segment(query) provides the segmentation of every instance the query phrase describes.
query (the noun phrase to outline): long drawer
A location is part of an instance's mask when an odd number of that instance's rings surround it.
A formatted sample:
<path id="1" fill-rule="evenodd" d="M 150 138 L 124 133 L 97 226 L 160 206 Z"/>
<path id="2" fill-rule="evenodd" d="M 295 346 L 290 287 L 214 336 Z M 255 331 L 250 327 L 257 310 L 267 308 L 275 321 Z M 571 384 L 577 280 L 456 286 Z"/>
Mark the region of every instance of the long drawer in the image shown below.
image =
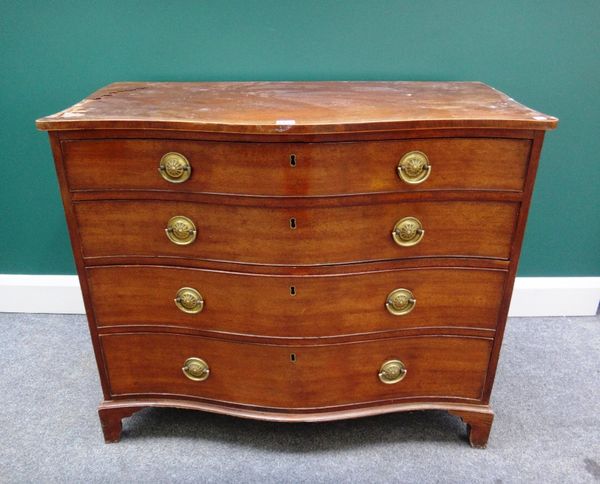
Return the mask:
<path id="1" fill-rule="evenodd" d="M 114 334 L 101 336 L 102 351 L 106 359 L 112 397 L 135 395 L 178 395 L 250 405 L 294 409 L 328 407 L 355 403 L 412 399 L 455 399 L 478 400 L 481 396 L 492 345 L 491 339 L 444 336 L 410 337 L 368 342 L 313 346 L 286 346 L 239 343 L 199 337 L 148 333 L 144 334 Z M 193 377 L 207 379 L 194 382 L 186 376 L 182 368 Z M 384 366 L 389 361 L 401 362 L 402 367 L 397 363 Z M 404 375 L 398 383 L 385 384 L 396 380 Z"/>
<path id="2" fill-rule="evenodd" d="M 522 191 L 530 148 L 530 140 L 479 138 L 440 138 L 397 141 L 378 141 L 327 143 L 235 143 L 157 139 L 153 140 L 127 139 L 66 141 L 61 144 L 70 190 L 168 190 L 172 191 L 281 196 L 312 196 L 424 190 L 499 190 Z M 424 153 L 431 168 L 427 179 L 417 184 L 406 183 L 398 174 L 398 166 L 404 155 L 416 151 Z M 185 157 L 171 159 L 174 184 L 162 177 L 158 169 L 164 154 L 175 152 Z M 177 163 L 189 163 L 190 173 L 179 171 Z M 417 163 L 412 170 L 423 169 Z M 413 173 L 417 181 L 423 177 Z M 163 168 L 170 158 L 164 158 Z"/>
<path id="3" fill-rule="evenodd" d="M 192 258 L 208 260 L 284 265 L 328 264 L 436 256 L 483 257 L 508 260 L 519 204 L 512 202 L 481 202 L 447 201 L 366 204 L 362 205 L 326 206 L 231 205 L 211 203 L 195 203 L 172 201 L 121 200 L 77 202 L 74 206 L 81 238 L 84 257 L 131 256 Z M 169 227 L 182 232 L 180 239 L 189 245 L 179 245 L 170 240 L 166 231 Z M 400 229 L 399 246 L 392 234 L 396 226 Z M 182 215 L 187 221 L 178 229 Z M 402 236 L 408 237 L 408 245 L 403 242 Z"/>
<path id="4" fill-rule="evenodd" d="M 398 329 L 451 326 L 495 329 L 506 271 L 464 268 L 404 269 L 366 273 L 301 276 L 282 276 L 225 272 L 213 270 L 143 266 L 87 267 L 88 277 L 96 322 L 99 327 L 131 325 L 159 325 L 228 333 L 275 337 L 308 338 L 382 332 Z M 192 293 L 188 306 L 176 303 L 176 299 L 186 292 L 186 288 L 191 288 L 199 294 Z M 401 299 L 408 294 L 412 295 L 413 302 Z M 400 297 L 400 305 L 393 303 L 396 296 Z"/>

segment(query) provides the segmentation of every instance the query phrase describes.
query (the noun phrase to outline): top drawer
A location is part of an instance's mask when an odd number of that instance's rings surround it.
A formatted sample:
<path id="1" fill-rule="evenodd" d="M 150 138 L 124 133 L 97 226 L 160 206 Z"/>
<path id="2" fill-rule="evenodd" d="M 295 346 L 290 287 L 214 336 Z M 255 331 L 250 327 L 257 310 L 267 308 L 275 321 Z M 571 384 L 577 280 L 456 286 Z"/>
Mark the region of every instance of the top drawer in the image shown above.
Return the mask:
<path id="1" fill-rule="evenodd" d="M 393 141 L 375 141 L 328 143 L 260 143 L 138 139 L 116 139 L 63 141 L 62 150 L 70 190 L 154 190 L 274 196 L 313 196 L 429 190 L 497 190 L 522 191 L 530 148 L 530 139 L 464 138 L 440 138 Z M 164 168 L 176 177 L 169 181 L 164 169 L 159 169 L 163 155 L 174 152 L 183 155 L 189 164 L 190 172 L 180 172 L 177 162 Z M 424 153 L 427 158 L 408 159 L 403 156 L 414 151 Z M 399 163 L 403 166 L 402 178 L 399 172 Z"/>

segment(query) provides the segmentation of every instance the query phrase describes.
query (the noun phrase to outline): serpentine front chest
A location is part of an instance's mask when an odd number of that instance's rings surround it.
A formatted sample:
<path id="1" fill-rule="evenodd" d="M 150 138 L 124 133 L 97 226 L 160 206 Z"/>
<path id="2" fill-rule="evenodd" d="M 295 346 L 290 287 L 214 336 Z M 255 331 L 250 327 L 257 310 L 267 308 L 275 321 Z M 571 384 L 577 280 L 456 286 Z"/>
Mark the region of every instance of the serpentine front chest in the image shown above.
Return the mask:
<path id="1" fill-rule="evenodd" d="M 250 83 L 118 83 L 107 86 L 67 110 L 37 121 L 38 128 L 49 132 L 104 396 L 99 411 L 106 442 L 119 441 L 122 419 L 145 407 L 180 407 L 283 422 L 322 421 L 417 409 L 444 409 L 466 421 L 472 446 L 485 446 L 494 416 L 489 403 L 544 132 L 555 127 L 558 120 L 527 108 L 484 84 L 465 82 L 254 82 Z"/>

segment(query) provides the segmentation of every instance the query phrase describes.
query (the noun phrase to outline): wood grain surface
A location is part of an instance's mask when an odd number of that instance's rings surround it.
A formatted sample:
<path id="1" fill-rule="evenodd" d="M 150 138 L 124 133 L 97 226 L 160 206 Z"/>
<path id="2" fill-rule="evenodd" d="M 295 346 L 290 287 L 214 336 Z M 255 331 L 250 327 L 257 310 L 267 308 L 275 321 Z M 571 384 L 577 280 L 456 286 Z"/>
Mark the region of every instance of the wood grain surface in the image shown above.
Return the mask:
<path id="1" fill-rule="evenodd" d="M 295 338 L 328 337 L 406 329 L 453 326 L 495 329 L 501 300 L 496 296 L 501 292 L 505 282 L 506 271 L 460 268 L 405 269 L 365 273 L 357 267 L 358 273 L 338 274 L 333 270 L 327 275 L 306 276 L 250 274 L 183 268 L 169 268 L 152 266 L 88 267 L 87 272 L 98 327 L 147 325 L 192 328 L 212 332 Z M 388 295 L 395 288 L 405 288 L 412 291 L 417 303 L 409 314 L 398 316 L 391 315 L 384 306 Z M 184 313 L 175 306 L 174 298 L 180 287 L 193 287 L 202 294 L 204 301 L 203 311 L 196 314 Z"/>
<path id="2" fill-rule="evenodd" d="M 466 138 L 444 138 L 388 141 L 321 143 L 235 143 L 165 139 L 112 139 L 64 141 L 62 145 L 70 191 L 111 190 L 142 190 L 275 196 L 309 196 L 391 192 L 416 192 L 432 190 L 495 190 L 522 191 L 531 141 L 523 139 Z M 429 157 L 431 175 L 421 184 L 411 185 L 402 181 L 397 174 L 398 163 L 404 154 L 413 151 L 421 151 Z M 161 157 L 167 152 L 179 152 L 187 158 L 192 168 L 191 177 L 183 183 L 173 184 L 163 179 L 157 171 Z"/>
<path id="3" fill-rule="evenodd" d="M 37 128 L 45 130 L 93 129 L 183 129 L 216 132 L 290 134 L 296 133 L 361 132 L 370 130 L 451 127 L 493 127 L 535 129 L 552 129 L 557 125 L 557 119 L 524 106 L 508 96 L 482 83 L 476 82 L 240 82 L 180 83 L 133 82 L 117 83 L 106 86 L 70 108 L 37 121 Z"/>
<path id="4" fill-rule="evenodd" d="M 486 257 L 508 260 L 519 204 L 494 202 L 425 202 L 389 203 L 331 207 L 291 207 L 267 206 L 263 200 L 254 206 L 223 205 L 162 201 L 120 201 L 80 202 L 74 205 L 85 258 L 122 255 L 133 256 L 190 258 L 263 264 L 308 265 L 437 256 Z M 425 232 L 422 242 L 412 247 L 401 247 L 394 242 L 391 233 L 396 222 L 408 216 L 420 219 Z M 182 246 L 174 245 L 164 233 L 170 218 L 178 215 L 186 216 L 196 224 L 198 235 L 193 244 Z M 296 228 L 291 227 L 292 218 Z"/>
<path id="5" fill-rule="evenodd" d="M 400 338 L 344 344 L 294 347 L 290 346 L 248 344 L 198 337 L 151 333 L 115 334 L 100 336 L 107 365 L 112 396 L 186 395 L 212 400 L 267 407 L 281 407 L 293 410 L 323 407 L 365 402 L 379 402 L 419 397 L 463 399 L 477 401 L 481 395 L 491 348 L 491 339 L 448 336 Z M 389 359 L 400 359 L 406 366 L 407 376 L 397 384 L 383 384 L 378 377 L 380 366 Z M 190 381 L 183 373 L 181 368 L 188 357 L 204 358 L 210 368 L 210 376 L 203 382 Z"/>

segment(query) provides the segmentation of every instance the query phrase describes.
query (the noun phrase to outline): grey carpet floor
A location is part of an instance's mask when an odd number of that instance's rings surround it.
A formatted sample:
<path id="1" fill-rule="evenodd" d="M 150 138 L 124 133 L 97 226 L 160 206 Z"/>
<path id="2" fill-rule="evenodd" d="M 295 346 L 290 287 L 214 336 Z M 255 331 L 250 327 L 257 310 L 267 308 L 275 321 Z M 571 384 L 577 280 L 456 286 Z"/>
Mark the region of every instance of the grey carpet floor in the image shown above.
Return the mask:
<path id="1" fill-rule="evenodd" d="M 482 482 L 497 483 L 530 482 L 600 482 L 600 317 L 581 318 L 514 319 L 509 322 L 492 401 L 496 418 L 487 450 L 474 450 L 465 441 L 465 427 L 458 419 L 443 412 L 416 412 L 321 424 L 275 424 L 176 409 L 147 409 L 126 420 L 121 444 L 104 445 L 96 410 L 101 394 L 87 329 L 83 316 L 0 314 L 0 482 L 277 482 L 281 483 L 396 482 Z"/>

